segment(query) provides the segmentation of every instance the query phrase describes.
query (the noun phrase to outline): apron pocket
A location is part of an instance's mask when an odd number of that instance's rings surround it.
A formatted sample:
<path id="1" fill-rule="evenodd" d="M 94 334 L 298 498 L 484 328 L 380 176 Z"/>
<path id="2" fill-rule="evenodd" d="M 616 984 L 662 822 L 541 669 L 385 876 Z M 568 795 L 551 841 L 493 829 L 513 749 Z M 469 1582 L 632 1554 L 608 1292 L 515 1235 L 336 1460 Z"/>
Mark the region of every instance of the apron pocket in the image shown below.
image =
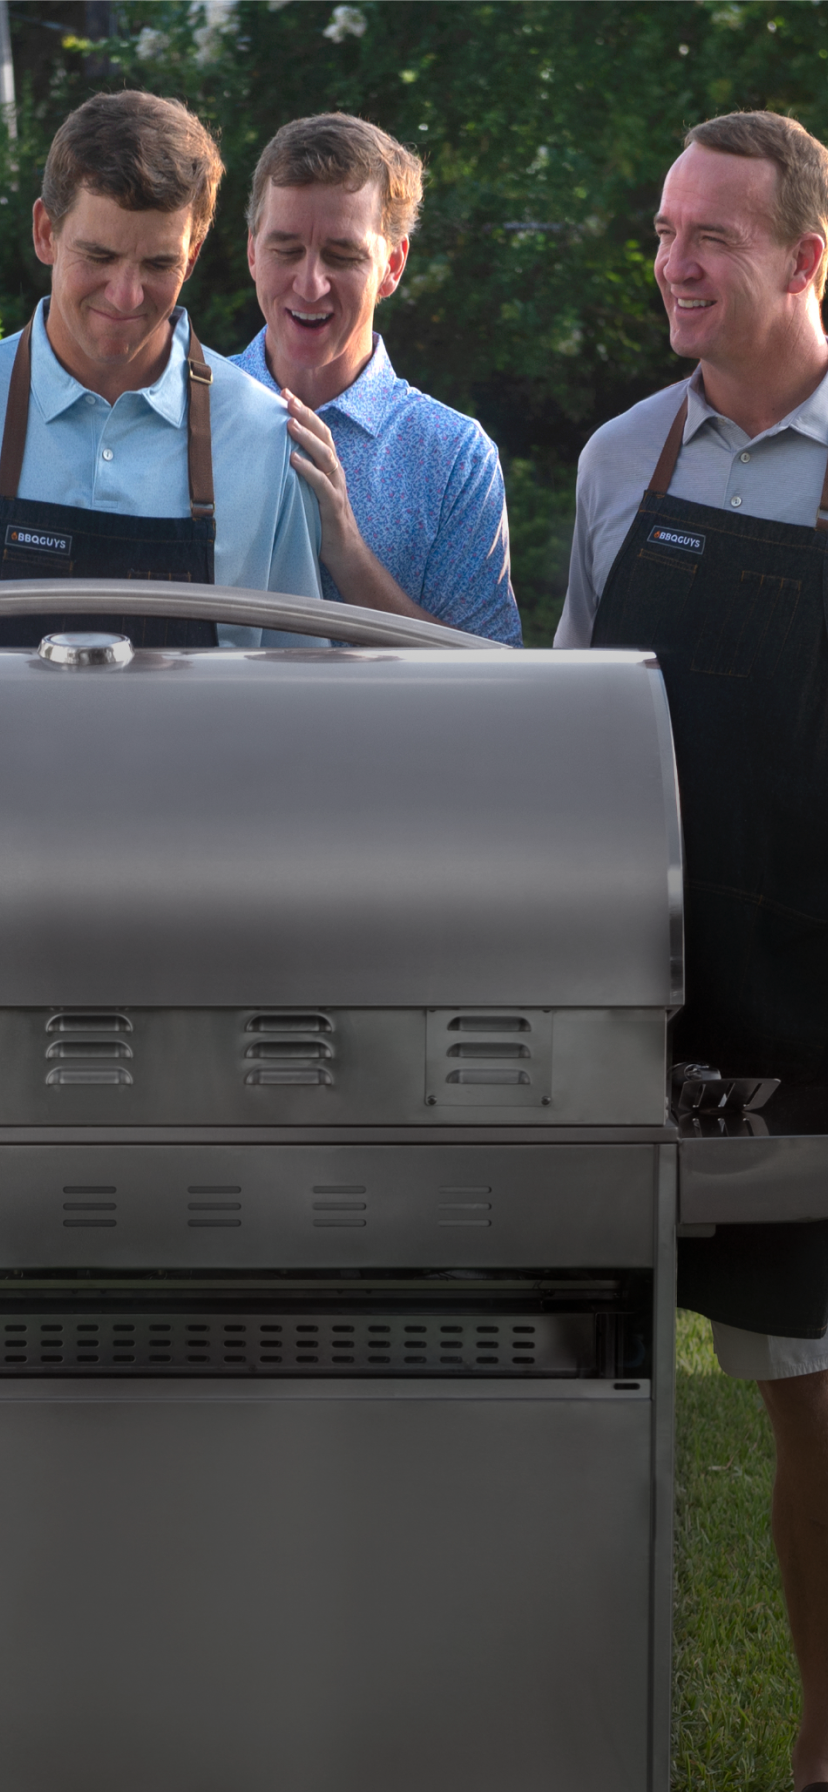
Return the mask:
<path id="1" fill-rule="evenodd" d="M 720 608 L 709 613 L 698 636 L 691 666 L 693 672 L 738 678 L 772 677 L 795 616 L 801 589 L 801 581 L 742 571 L 738 584 L 725 587 Z"/>
<path id="2" fill-rule="evenodd" d="M 628 586 L 617 620 L 613 624 L 613 636 L 628 641 L 630 646 L 653 648 L 664 642 L 673 640 L 698 570 L 698 565 L 662 552 L 652 552 L 642 547 L 632 564 Z M 596 634 L 594 644 L 600 644 Z"/>
<path id="3" fill-rule="evenodd" d="M 40 555 L 35 552 L 20 553 L 4 547 L 0 564 L 0 579 L 13 581 L 37 578 L 51 580 L 73 576 L 73 562 L 55 555 Z"/>

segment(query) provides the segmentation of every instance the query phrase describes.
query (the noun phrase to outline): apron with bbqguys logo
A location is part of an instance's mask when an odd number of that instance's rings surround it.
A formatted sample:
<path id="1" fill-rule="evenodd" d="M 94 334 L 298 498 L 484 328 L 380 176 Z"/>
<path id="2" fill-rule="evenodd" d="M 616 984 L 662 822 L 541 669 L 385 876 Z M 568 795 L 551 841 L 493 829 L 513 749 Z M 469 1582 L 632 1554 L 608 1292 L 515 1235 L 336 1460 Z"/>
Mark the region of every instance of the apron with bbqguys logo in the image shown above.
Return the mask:
<path id="1" fill-rule="evenodd" d="M 0 580 L 75 578 L 157 580 L 214 583 L 215 532 L 209 394 L 212 375 L 192 328 L 189 345 L 188 460 L 191 516 L 156 518 L 108 513 L 17 497 L 26 439 L 30 388 L 30 322 L 20 338 L 11 378 L 0 461 Z M 36 647 L 46 633 L 91 630 L 128 634 L 136 646 L 188 648 L 217 645 L 216 625 L 205 621 L 172 618 L 87 614 L 3 617 L 0 590 L 0 646 Z"/>
<path id="2" fill-rule="evenodd" d="M 672 1059 L 708 1062 L 729 1073 L 779 1075 L 785 1083 L 828 1083 L 828 469 L 814 528 L 766 521 L 667 496 L 688 415 L 685 396 L 633 523 L 610 572 L 595 621 L 592 646 L 653 649 L 664 673 L 674 732 L 685 836 L 687 1005 L 675 1024 Z M 798 1225 L 719 1227 L 713 1239 L 681 1240 L 679 1290 L 682 1303 L 731 1324 L 784 1335 L 815 1336 L 828 1324 L 828 1221 Z"/>

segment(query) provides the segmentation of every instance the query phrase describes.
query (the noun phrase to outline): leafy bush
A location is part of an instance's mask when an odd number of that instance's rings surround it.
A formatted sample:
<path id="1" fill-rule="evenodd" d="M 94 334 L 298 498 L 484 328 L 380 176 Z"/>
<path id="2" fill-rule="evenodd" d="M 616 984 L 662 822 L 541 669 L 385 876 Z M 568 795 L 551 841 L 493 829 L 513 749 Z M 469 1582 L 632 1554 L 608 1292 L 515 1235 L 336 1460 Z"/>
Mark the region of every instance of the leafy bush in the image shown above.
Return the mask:
<path id="1" fill-rule="evenodd" d="M 574 469 L 551 467 L 547 461 L 515 458 L 504 463 L 514 579 L 520 607 L 525 645 L 535 647 L 551 646 L 565 597 L 575 506 Z"/>

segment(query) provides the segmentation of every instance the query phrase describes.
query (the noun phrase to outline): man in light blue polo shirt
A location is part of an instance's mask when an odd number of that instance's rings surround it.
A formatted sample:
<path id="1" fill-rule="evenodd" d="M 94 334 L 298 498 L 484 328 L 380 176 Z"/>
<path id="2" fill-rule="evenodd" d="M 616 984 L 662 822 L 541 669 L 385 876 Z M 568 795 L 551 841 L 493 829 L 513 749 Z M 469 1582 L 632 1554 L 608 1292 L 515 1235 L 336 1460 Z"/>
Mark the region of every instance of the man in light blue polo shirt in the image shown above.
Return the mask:
<path id="1" fill-rule="evenodd" d="M 258 160 L 249 209 L 249 262 L 266 325 L 235 362 L 256 380 L 287 399 L 296 452 L 291 460 L 320 501 L 322 581 L 324 596 L 439 622 L 516 645 L 522 640 L 510 579 L 507 517 L 498 451 L 477 423 L 416 390 L 395 375 L 381 339 L 372 329 L 375 306 L 394 291 L 402 275 L 422 195 L 420 159 L 372 125 L 343 113 L 297 120 L 280 130 Z"/>
<path id="2" fill-rule="evenodd" d="M 0 343 L 0 414 L 4 422 L 0 467 L 0 579 L 98 577 L 182 579 L 320 598 L 317 558 L 319 523 L 316 499 L 292 469 L 285 407 L 220 356 L 201 349 L 177 300 L 207 234 L 222 166 L 211 137 L 185 107 L 138 92 L 95 96 L 66 120 L 52 144 L 34 214 L 34 250 L 52 270 L 52 291 L 23 333 Z M 1 620 L 0 641 L 27 645 L 26 630 L 43 618 Z M 223 644 L 259 645 L 261 630 L 226 627 L 219 637 Z M 164 645 L 210 644 L 188 635 L 184 620 L 164 636 Z M 138 642 L 156 646 L 157 625 L 147 622 Z M 311 639 L 276 635 L 277 644 Z"/>

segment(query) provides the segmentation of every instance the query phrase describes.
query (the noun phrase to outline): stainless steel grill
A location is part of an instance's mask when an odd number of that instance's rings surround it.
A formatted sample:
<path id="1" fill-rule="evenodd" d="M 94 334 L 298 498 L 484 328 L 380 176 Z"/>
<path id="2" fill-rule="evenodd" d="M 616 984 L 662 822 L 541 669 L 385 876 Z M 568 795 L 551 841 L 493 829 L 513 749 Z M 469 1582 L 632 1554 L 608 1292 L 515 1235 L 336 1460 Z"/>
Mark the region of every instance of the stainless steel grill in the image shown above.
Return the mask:
<path id="1" fill-rule="evenodd" d="M 372 645 L 327 652 L 154 654 L 76 665 L 19 650 L 0 654 L 0 720 L 6 771 L 0 804 L 0 1536 L 4 1536 L 0 1777 L 14 1791 L 225 1792 L 509 1792 L 666 1790 L 668 1779 L 673 1266 L 678 1137 L 666 1109 L 666 1021 L 682 997 L 680 837 L 669 722 L 659 669 L 643 654 L 520 655 L 364 613 Z M 5 586 L 2 602 L 48 608 L 43 591 Z M 345 633 L 328 609 L 300 621 Z M 253 595 L 249 616 L 273 622 L 273 607 Z M 176 587 L 150 595 L 184 613 Z M 213 616 L 239 601 L 210 592 Z"/>

